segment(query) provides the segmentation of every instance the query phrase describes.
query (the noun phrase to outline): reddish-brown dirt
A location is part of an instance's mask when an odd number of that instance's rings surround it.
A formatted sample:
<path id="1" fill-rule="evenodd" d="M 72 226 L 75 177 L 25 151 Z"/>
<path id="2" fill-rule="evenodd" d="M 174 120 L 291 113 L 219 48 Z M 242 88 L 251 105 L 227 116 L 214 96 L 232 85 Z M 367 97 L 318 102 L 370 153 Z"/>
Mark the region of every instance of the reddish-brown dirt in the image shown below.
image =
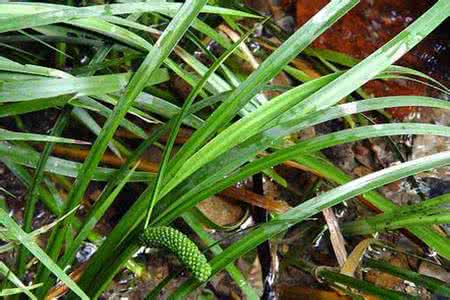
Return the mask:
<path id="1" fill-rule="evenodd" d="M 313 43 L 313 47 L 334 50 L 348 54 L 356 58 L 363 59 L 387 42 L 421 15 L 432 5 L 432 1 L 414 0 L 403 1 L 393 0 L 362 0 L 359 4 L 323 34 Z M 399 60 L 398 64 L 417 69 L 445 83 L 449 82 L 448 66 L 449 66 L 450 48 L 448 36 L 449 27 L 447 22 L 409 53 Z M 431 91 L 426 86 L 412 82 L 394 81 L 387 83 L 379 81 L 373 81 L 365 86 L 367 92 L 376 96 L 399 95 L 430 95 Z M 324 0 L 296 0 L 296 21 L 298 27 L 303 24 L 330 1 Z M 411 112 L 412 108 L 397 108 L 390 111 L 394 117 L 402 119 Z"/>

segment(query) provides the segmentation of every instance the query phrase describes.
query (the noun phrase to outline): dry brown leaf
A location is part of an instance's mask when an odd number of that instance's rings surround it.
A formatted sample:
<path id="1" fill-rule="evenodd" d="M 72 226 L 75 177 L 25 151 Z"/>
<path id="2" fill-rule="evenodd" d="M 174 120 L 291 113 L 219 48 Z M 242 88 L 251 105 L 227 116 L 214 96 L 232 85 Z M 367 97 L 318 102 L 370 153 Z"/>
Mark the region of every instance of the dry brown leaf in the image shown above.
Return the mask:
<path id="1" fill-rule="evenodd" d="M 357 269 L 358 268 L 363 256 L 370 244 L 374 242 L 374 239 L 366 239 L 362 241 L 356 246 L 348 257 L 345 263 L 342 267 L 340 273 L 349 276 L 354 277 L 354 275 Z"/>
<path id="2" fill-rule="evenodd" d="M 285 202 L 276 200 L 270 197 L 260 195 L 245 189 L 246 188 L 230 187 L 225 190 L 219 193 L 219 195 L 225 196 L 233 199 L 241 201 L 260 207 L 264 208 L 271 212 L 285 212 L 291 207 Z"/>
<path id="3" fill-rule="evenodd" d="M 388 289 L 394 289 L 398 290 L 404 283 L 403 279 L 394 276 L 387 273 L 381 272 L 374 270 L 370 270 L 367 274 L 366 279 L 371 282 L 380 287 Z M 408 261 L 405 255 L 398 254 L 390 259 L 389 259 L 388 263 L 394 266 L 405 269 L 409 269 Z"/>
<path id="4" fill-rule="evenodd" d="M 233 225 L 239 222 L 242 218 L 245 212 L 243 208 L 237 204 L 231 201 L 224 200 L 223 198 L 216 196 L 212 196 L 198 204 L 197 207 L 206 217 L 215 223 L 221 226 Z"/>
<path id="5" fill-rule="evenodd" d="M 331 242 L 338 264 L 342 267 L 345 263 L 347 259 L 347 252 L 345 246 L 345 242 L 339 227 L 339 225 L 333 210 L 332 208 L 325 208 L 322 212 L 326 221 L 330 234 L 330 238 Z"/>

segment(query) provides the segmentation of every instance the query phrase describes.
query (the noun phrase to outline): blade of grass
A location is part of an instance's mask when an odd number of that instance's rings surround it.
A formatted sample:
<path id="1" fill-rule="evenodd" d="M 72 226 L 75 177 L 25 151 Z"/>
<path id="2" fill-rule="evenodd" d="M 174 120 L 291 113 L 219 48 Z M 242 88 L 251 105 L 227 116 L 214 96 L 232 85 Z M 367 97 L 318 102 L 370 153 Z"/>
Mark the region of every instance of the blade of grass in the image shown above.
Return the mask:
<path id="1" fill-rule="evenodd" d="M 101 128 L 97 123 L 85 109 L 78 107 L 76 107 L 72 109 L 72 116 L 84 125 L 92 132 L 97 135 L 100 132 Z M 121 151 L 117 148 L 121 146 L 121 149 L 127 149 L 122 145 L 115 140 L 113 139 L 108 145 L 110 149 L 116 156 L 121 157 Z M 125 151 L 122 152 L 125 153 Z"/>
<path id="2" fill-rule="evenodd" d="M 328 61 L 340 64 L 341 65 L 349 67 L 352 67 L 361 61 L 352 57 L 344 53 L 339 52 L 327 49 L 317 49 L 309 48 L 305 50 L 305 54 L 315 56 L 320 56 Z M 449 89 L 444 85 L 438 81 L 422 72 L 407 67 L 394 65 L 387 68 L 385 72 L 389 74 L 397 73 L 407 75 L 411 75 L 419 77 L 427 80 L 433 83 L 435 87 L 438 87 L 448 92 Z"/>
<path id="3" fill-rule="evenodd" d="M 149 52 L 145 59 L 130 81 L 125 92 L 114 109 L 111 115 L 107 120 L 83 165 L 80 171 L 84 176 L 77 178 L 72 189 L 67 198 L 66 211 L 78 205 L 91 179 L 104 151 L 123 118 L 133 102 L 145 86 L 148 80 L 159 67 L 179 41 L 192 22 L 206 3 L 206 0 L 198 1 L 186 1 L 156 43 Z M 62 245 L 58 243 L 53 244 L 51 242 L 48 246 L 49 251 L 57 254 L 51 257 L 55 260 Z M 64 231 L 63 227 L 60 227 L 51 234 L 54 236 L 62 235 Z M 40 271 L 37 277 L 38 279 L 45 278 L 46 272 Z M 46 292 L 43 289 L 40 295 Z"/>
<path id="4" fill-rule="evenodd" d="M 349 224 L 343 229 L 343 233 L 351 235 L 363 235 L 372 234 L 378 232 L 382 232 L 404 228 L 415 225 L 425 225 L 450 224 L 450 213 L 436 213 L 432 215 L 416 215 L 406 216 L 393 220 L 388 220 L 372 219 L 357 221 L 359 223 Z"/>
<path id="5" fill-rule="evenodd" d="M 55 47 L 38 38 L 33 36 L 22 30 L 18 30 L 18 32 L 32 39 L 54 51 L 63 57 L 65 57 L 69 58 L 73 60 L 73 57 L 69 55 Z"/>
<path id="6" fill-rule="evenodd" d="M 131 31 L 120 26 L 113 24 L 101 19 L 95 18 L 85 18 L 81 19 L 73 19 L 65 23 L 74 26 L 79 27 L 90 32 L 100 34 L 118 41 L 134 49 L 144 50 L 146 53 L 152 49 L 152 45 L 145 39 Z"/>
<path id="7" fill-rule="evenodd" d="M 382 57 L 379 59 L 384 59 L 386 57 Z M 225 176 L 223 174 L 220 176 Z M 439 19 L 438 22 L 440 22 Z M 429 15 L 428 17 L 430 17 Z M 192 187 L 191 185 L 190 187 Z M 136 207 L 138 207 L 137 205 Z M 244 162 L 245 162 L 245 161 L 244 160 Z M 126 232 L 126 231 L 125 230 L 125 232 Z"/>
<path id="8" fill-rule="evenodd" d="M 443 152 L 438 154 L 432 155 L 419 159 L 404 163 L 373 173 L 350 182 L 313 198 L 291 209 L 287 212 L 276 217 L 267 223 L 257 228 L 238 241 L 226 248 L 222 254 L 210 261 L 214 274 L 239 257 L 255 247 L 257 245 L 309 217 L 321 212 L 324 208 L 333 206 L 352 197 L 365 193 L 383 185 L 420 172 L 450 164 L 450 152 Z M 170 298 L 177 299 L 185 296 L 200 284 L 191 279 L 182 284 Z"/>
<path id="9" fill-rule="evenodd" d="M 297 123 L 307 115 L 330 106 L 336 103 L 374 77 L 392 64 L 413 47 L 443 21 L 446 19 L 450 6 L 449 2 L 441 0 L 413 23 L 389 42 L 351 69 L 340 76 L 332 82 L 308 97 L 291 109 L 279 117 L 277 121 L 267 126 L 274 126 L 265 134 L 271 137 L 277 136 L 281 137 L 298 130 Z M 187 152 L 190 157 L 197 148 L 197 141 L 203 139 L 199 136 L 203 132 L 207 132 L 210 122 L 207 121 L 204 127 L 194 134 L 191 143 L 187 142 L 178 154 L 183 160 L 178 163 L 174 163 L 171 167 L 178 172 L 171 174 L 169 182 L 167 182 L 162 192 L 162 195 L 172 189 L 179 183 L 202 165 L 202 161 L 197 157 L 189 159 L 184 155 L 183 148 L 188 148 Z M 223 116 L 222 114 L 215 119 L 215 114 L 221 110 L 219 107 L 209 119 L 220 120 Z M 226 146 L 226 141 L 217 148 L 222 148 Z M 192 143 L 196 143 L 194 147 L 190 147 Z M 275 55 L 281 46 L 271 56 Z M 263 63 L 258 71 L 263 67 Z M 209 137 L 205 134 L 204 138 Z"/>
<path id="10" fill-rule="evenodd" d="M 28 234 L 24 232 L 16 222 L 9 216 L 7 212 L 0 208 L 0 222 L 5 226 L 9 233 L 13 236 L 23 245 L 44 265 L 82 299 L 89 299 L 88 297 L 72 279 L 61 269 L 53 262 L 51 258 L 47 256 L 45 252 L 38 246 Z"/>
<path id="11" fill-rule="evenodd" d="M 40 66 L 36 65 L 26 64 L 24 65 L 11 60 L 0 56 L 0 70 L 11 72 L 15 72 L 19 73 L 30 74 L 38 75 L 47 77 L 66 78 L 72 77 L 65 72 L 55 69 Z"/>
<path id="12" fill-rule="evenodd" d="M 139 146 L 128 158 L 125 164 L 110 178 L 101 195 L 87 217 L 86 217 L 82 227 L 72 243 L 70 248 L 66 249 L 65 253 L 59 262 L 60 265 L 64 266 L 69 265 L 74 258 L 77 251 L 82 242 L 87 238 L 87 234 L 92 230 L 97 221 L 103 213 L 99 211 L 108 205 L 104 203 L 108 201 L 116 186 L 122 182 L 133 164 L 135 164 L 149 146 L 155 143 L 160 137 L 163 134 L 168 130 L 169 126 L 166 125 L 158 128 L 142 143 Z"/>
<path id="13" fill-rule="evenodd" d="M 137 160 L 149 146 L 158 140 L 160 136 L 170 129 L 173 121 L 168 122 L 153 132 L 151 136 L 142 143 L 139 146 L 128 158 L 127 162 L 111 177 L 100 198 L 97 200 L 96 205 L 101 206 L 113 189 L 123 177 L 126 172 Z M 60 263 L 62 265 L 67 265 L 73 259 L 77 249 L 82 241 L 87 237 L 80 234 L 76 239 L 79 243 L 72 243 L 71 248 L 65 251 L 65 253 Z M 108 239 L 104 244 L 97 252 L 98 253 L 105 251 L 109 252 L 111 244 L 107 244 L 112 240 Z M 190 113 L 194 113 L 203 107 L 200 106 L 194 107 L 194 105 L 190 108 Z M 92 227 L 94 222 L 91 222 L 89 216 L 85 221 L 86 225 L 88 222 Z M 147 203 L 143 201 L 145 194 L 144 192 L 138 200 Z M 96 208 L 94 207 L 91 211 L 92 215 L 96 215 Z M 143 217 L 144 216 L 141 212 L 139 216 Z M 87 233 L 87 228 L 82 231 Z M 119 234 L 119 236 L 124 236 L 124 234 Z M 95 257 L 91 260 L 95 262 Z M 127 216 L 122 219 L 126 220 Z M 132 216 L 131 220 L 135 220 Z M 184 117 L 189 118 L 189 115 Z M 100 255 L 102 257 L 106 256 Z"/>
<path id="14" fill-rule="evenodd" d="M 37 203 L 39 190 L 38 189 L 44 176 L 45 166 L 55 143 L 47 143 L 44 148 L 36 168 L 31 185 L 25 196 L 25 204 L 24 217 L 23 230 L 29 233 L 32 229 L 32 222 L 35 209 L 35 204 Z M 66 106 L 60 114 L 51 132 L 51 136 L 60 136 L 68 122 L 71 110 L 72 107 Z M 27 253 L 24 247 L 20 247 L 17 256 L 17 272 L 20 277 L 22 277 L 25 271 L 25 266 L 27 257 Z"/>
<path id="15" fill-rule="evenodd" d="M 155 180 L 149 199 L 149 205 L 146 219 L 144 227 L 148 226 L 153 208 L 159 195 L 159 191 L 163 180 L 176 137 L 183 120 L 190 109 L 192 104 L 201 91 L 211 75 L 213 75 L 221 65 L 241 44 L 244 41 L 248 38 L 253 31 L 249 31 L 244 35 L 217 59 L 189 94 L 182 106 L 181 110 L 174 119 L 170 134 L 163 153 L 158 173 Z"/>
<path id="16" fill-rule="evenodd" d="M 87 97 L 81 97 L 78 99 L 72 99 L 70 102 L 71 105 L 76 106 L 80 108 L 87 109 L 96 113 L 97 113 L 106 118 L 111 114 L 112 110 L 106 106 L 99 102 L 91 98 Z M 125 118 L 121 121 L 121 126 L 126 129 L 140 137 L 145 138 L 146 134 L 144 130 L 130 121 Z M 104 97 L 107 95 L 102 95 L 101 98 L 103 100 L 110 100 L 114 97 Z M 114 100 L 112 101 L 108 101 L 107 103 L 115 105 L 118 103 Z M 132 113 L 132 110 L 130 108 L 129 113 Z"/>
<path id="17" fill-rule="evenodd" d="M 0 297 L 6 297 L 19 294 L 21 293 L 25 293 L 25 291 L 30 291 L 33 289 L 35 289 L 41 286 L 43 284 L 36 284 L 32 285 L 26 286 L 23 288 L 7 288 L 0 290 Z M 33 299 L 38 299 L 36 298 L 30 298 Z"/>
<path id="18" fill-rule="evenodd" d="M 178 177 L 185 176 L 178 172 L 174 175 L 174 171 L 179 169 L 190 156 L 201 146 L 221 127 L 227 124 L 235 115 L 261 88 L 265 83 L 273 78 L 286 65 L 294 58 L 316 38 L 348 11 L 358 2 L 350 0 L 348 1 L 332 1 L 295 33 L 282 45 L 265 60 L 256 71 L 251 74 L 239 87 L 234 90 L 219 108 L 215 110 L 203 127 L 195 132 L 191 139 L 181 148 L 169 166 L 168 178 L 172 178 L 165 185 L 164 190 L 168 190 L 181 181 Z"/>
<path id="19" fill-rule="evenodd" d="M 327 268 L 322 268 L 319 266 L 314 266 L 311 264 L 301 261 L 292 259 L 288 259 L 288 263 L 304 271 L 306 271 L 317 278 L 326 282 L 332 285 L 341 284 L 346 286 L 357 290 L 363 292 L 373 295 L 380 299 L 396 299 L 400 300 L 405 299 L 417 299 L 417 297 L 405 294 L 395 291 L 382 288 L 363 280 L 351 277 L 340 273 L 334 272 Z"/>
<path id="20" fill-rule="evenodd" d="M 352 235 L 355 234 L 363 235 L 368 234 L 401 228 L 411 225 L 422 224 L 435 224 L 450 223 L 450 213 L 442 205 L 450 202 L 450 194 L 446 194 L 414 205 L 404 206 L 400 207 L 392 211 L 379 215 L 358 220 L 343 224 L 341 228 L 343 233 Z"/>
<path id="21" fill-rule="evenodd" d="M 227 176 L 227 179 L 220 182 L 213 182 L 214 178 L 210 177 L 209 181 L 204 182 L 194 189 L 192 194 L 188 191 L 183 191 L 187 195 L 182 195 L 168 206 L 163 213 L 159 213 L 155 221 L 164 223 L 172 221 L 175 217 L 191 207 L 201 200 L 219 191 L 236 182 L 256 173 L 256 171 L 265 169 L 281 163 L 287 160 L 295 158 L 299 155 L 306 153 L 312 153 L 336 145 L 372 137 L 383 136 L 409 134 L 435 134 L 445 136 L 450 136 L 450 132 L 449 127 L 426 124 L 411 124 L 405 123 L 397 124 L 393 123 L 380 125 L 366 126 L 352 129 L 344 130 L 329 134 L 320 136 L 302 141 L 292 146 L 277 151 L 267 156 L 252 162 L 240 169 L 238 173 Z"/>
<path id="22" fill-rule="evenodd" d="M 16 132 L 0 128 L 0 141 L 17 141 L 40 142 L 64 143 L 72 144 L 76 144 L 83 145 L 91 144 L 90 143 L 74 139 L 64 138 L 56 136 L 37 134 L 21 132 Z"/>
<path id="23" fill-rule="evenodd" d="M 376 269 L 383 272 L 396 276 L 409 281 L 426 288 L 434 294 L 441 295 L 445 297 L 450 297 L 450 285 L 445 282 L 435 278 L 417 273 L 413 271 L 397 267 L 384 262 L 371 259 L 365 259 L 365 265 L 370 268 Z"/>
<path id="24" fill-rule="evenodd" d="M 68 102 L 75 94 L 68 94 L 70 95 L 34 100 L 30 101 L 13 103 L 9 104 L 5 104 L 1 106 L 0 114 L 0 118 L 5 117 L 18 115 L 47 109 L 50 108 L 61 107 Z"/>
<path id="25" fill-rule="evenodd" d="M 135 106 L 162 116 L 166 118 L 171 118 L 175 116 L 179 113 L 180 109 L 179 107 L 165 100 L 147 93 L 142 93 L 138 95 L 135 101 Z M 198 128 L 202 126 L 203 120 L 193 114 L 190 114 L 185 117 L 184 122 L 187 125 L 194 128 Z"/>
<path id="26" fill-rule="evenodd" d="M 22 282 L 19 277 L 18 277 L 9 269 L 7 265 L 0 261 L 0 273 L 12 283 L 17 287 L 20 288 L 19 294 L 21 292 L 22 292 L 27 295 L 30 299 L 37 300 L 37 298 L 30 292 L 29 287 L 25 286 Z M 4 291 L 0 291 L 0 292 L 0 293 Z"/>
<path id="27" fill-rule="evenodd" d="M 129 53 L 131 54 L 124 53 L 124 56 L 119 58 L 112 58 L 99 62 L 77 67 L 71 70 L 71 74 L 75 76 L 78 75 L 82 75 L 86 73 L 93 75 L 91 72 L 94 72 L 112 67 L 119 66 L 128 62 L 135 61 L 135 60 L 145 58 L 145 55 L 142 53 Z M 109 47 L 112 49 L 114 46 Z"/>
<path id="28" fill-rule="evenodd" d="M 0 142 L 0 157 L 21 165 L 36 168 L 40 157 L 38 152 L 5 142 Z M 51 156 L 48 161 L 45 167 L 45 171 L 48 172 L 61 175 L 75 178 L 82 174 L 81 169 L 82 164 L 72 161 L 58 158 Z M 112 176 L 117 169 L 101 167 L 95 167 L 92 180 L 99 181 L 107 181 Z M 135 171 L 129 181 L 136 182 L 148 182 L 152 180 L 153 174 L 147 172 Z"/>
<path id="29" fill-rule="evenodd" d="M 40 26 L 67 21 L 72 19 L 81 18 L 86 18 L 136 13 L 148 12 L 177 13 L 183 7 L 181 3 L 158 2 L 156 3 L 135 2 L 131 3 L 120 3 L 82 7 L 74 7 L 54 4 L 40 3 L 0 3 L 1 18 L 0 19 L 0 32 L 14 31 L 27 28 Z M 200 12 L 205 13 L 225 15 L 229 15 L 237 17 L 243 17 L 254 18 L 258 16 L 240 11 L 213 6 L 205 5 Z"/>
<path id="30" fill-rule="evenodd" d="M 115 92 L 119 91 L 125 87 L 132 76 L 129 72 L 124 74 L 102 75 L 77 78 L 49 79 L 32 80 L 16 82 L 17 81 L 3 83 L 0 87 L 0 103 L 24 101 L 60 96 L 75 93 L 80 96 L 91 95 L 97 95 Z M 144 84 L 149 85 L 160 83 L 167 80 L 168 76 L 167 72 L 163 69 L 155 72 Z"/>
<path id="31" fill-rule="evenodd" d="M 78 234 L 71 244 L 64 256 L 69 258 L 69 254 L 74 253 L 78 250 L 78 246 L 80 245 L 89 234 L 95 225 L 100 219 L 118 195 L 130 178 L 131 175 L 140 163 L 137 163 L 134 167 L 128 170 L 124 177 L 120 181 L 114 189 L 106 198 L 104 201 L 99 202 L 99 205 L 95 205 L 92 209 L 90 213 L 87 217 L 82 227 L 79 231 Z M 68 261 L 62 261 L 62 265 L 66 265 L 72 262 Z"/>
<path id="32" fill-rule="evenodd" d="M 327 179 L 340 184 L 344 184 L 351 181 L 352 178 L 330 163 L 322 159 L 309 155 L 300 155 L 295 160 L 295 161 L 308 168 L 317 172 Z M 436 232 L 432 228 L 425 226 L 419 226 L 415 225 L 407 227 L 407 229 L 422 240 L 427 245 L 444 257 L 450 258 L 450 240 Z M 371 191 L 363 195 L 363 197 L 376 207 L 385 212 L 389 212 L 397 208 L 397 207 L 391 200 L 384 198 L 381 194 Z"/>
<path id="33" fill-rule="evenodd" d="M 38 189 L 39 197 L 42 202 L 52 214 L 59 216 L 62 212 L 64 203 L 61 198 L 54 197 L 49 191 L 42 186 L 39 186 Z M 31 187 L 32 181 L 32 177 L 25 168 L 11 161 L 4 159 L 0 159 L 7 167 L 23 184 L 27 188 Z"/>
<path id="34" fill-rule="evenodd" d="M 245 162 L 248 158 L 244 158 L 236 163 L 236 158 L 241 158 L 241 154 L 237 156 L 232 155 L 222 157 L 218 162 L 214 161 L 205 167 L 209 172 L 200 172 L 201 176 L 197 176 L 168 196 L 162 204 L 166 203 L 173 204 L 164 206 L 158 208 L 157 218 L 153 221 L 153 225 L 163 225 L 169 223 L 188 209 L 200 201 L 208 197 L 245 178 L 284 161 L 286 157 L 279 157 L 278 161 L 276 156 L 265 158 L 251 163 L 233 173 L 230 173 L 240 165 Z M 348 106 L 340 105 L 314 114 L 313 124 L 322 122 L 341 116 L 339 115 L 349 113 L 349 108 L 357 108 L 357 111 L 351 110 L 351 112 L 369 110 L 380 107 L 391 106 L 428 105 L 434 107 L 441 107 L 449 109 L 450 105 L 445 101 L 428 98 L 402 97 L 396 97 L 392 98 L 386 98 L 374 99 L 358 102 L 359 105 L 352 104 Z M 102 253 L 120 244 L 126 235 L 134 228 L 136 228 L 143 218 L 142 212 L 146 206 L 146 202 L 142 202 L 143 197 L 140 197 L 115 228 L 104 244 L 105 249 L 100 248 L 98 253 Z M 99 257 L 94 256 L 93 264 L 100 265 L 107 260 L 107 255 L 103 254 Z M 107 274 L 115 273 L 115 271 L 108 271 Z M 313 125 L 307 122 L 303 125 Z M 120 268 L 120 261 L 116 263 Z"/>
<path id="35" fill-rule="evenodd" d="M 175 218 L 191 207 L 196 203 L 238 181 L 258 172 L 262 169 L 272 166 L 285 160 L 290 158 L 290 155 L 295 156 L 295 151 L 317 151 L 322 147 L 329 146 L 334 143 L 339 143 L 343 140 L 335 137 L 340 133 L 339 133 L 330 134 L 327 139 L 332 142 L 329 144 L 321 142 L 322 137 L 316 138 L 318 142 L 305 141 L 301 146 L 295 146 L 296 150 L 287 156 L 274 155 L 263 158 L 264 162 L 258 161 L 249 164 L 246 170 L 242 169 L 238 175 L 228 177 L 225 182 L 212 184 L 212 182 L 208 182 L 191 191 L 190 197 L 182 198 L 176 201 L 184 204 L 177 207 L 171 207 L 167 208 L 168 214 L 160 214 L 153 225 L 167 224 Z M 352 134 L 357 131 L 363 132 L 368 135 L 372 134 L 383 135 L 379 128 L 372 128 L 372 130 L 365 128 L 350 129 L 340 134 L 350 139 L 357 139 L 359 134 Z M 404 133 L 409 131 L 417 125 L 418 131 L 422 124 L 407 124 L 402 130 L 402 123 L 397 129 Z M 439 126 L 436 131 L 440 134 L 449 135 L 448 128 L 444 126 Z M 131 216 L 127 214 L 126 217 L 135 220 L 135 218 L 142 219 L 142 215 Z M 394 128 L 400 124 L 386 124 L 389 133 L 389 127 Z M 436 125 L 427 125 L 431 128 Z M 119 236 L 124 239 L 123 233 Z M 185 199 L 191 199 L 187 203 Z M 258 163 L 257 167 L 253 166 Z M 144 207 L 141 204 L 141 209 Z M 288 151 L 286 149 L 281 151 Z"/>

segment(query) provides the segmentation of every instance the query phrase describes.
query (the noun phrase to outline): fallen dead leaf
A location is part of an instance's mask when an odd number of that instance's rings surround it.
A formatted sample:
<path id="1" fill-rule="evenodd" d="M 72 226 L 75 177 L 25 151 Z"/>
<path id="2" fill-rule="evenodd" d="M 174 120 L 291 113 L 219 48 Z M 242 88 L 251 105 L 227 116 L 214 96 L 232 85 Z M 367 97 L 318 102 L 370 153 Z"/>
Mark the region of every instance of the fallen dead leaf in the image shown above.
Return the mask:
<path id="1" fill-rule="evenodd" d="M 443 268 L 435 264 L 425 261 L 423 261 L 420 265 L 418 271 L 420 273 L 424 275 L 436 278 L 445 282 L 450 283 L 450 273 Z"/>
<path id="2" fill-rule="evenodd" d="M 215 223 L 221 226 L 233 225 L 239 222 L 242 218 L 244 214 L 244 209 L 237 204 L 231 201 L 224 200 L 223 198 L 216 196 L 212 196 L 198 204 L 197 208 L 211 220 Z"/>
<path id="3" fill-rule="evenodd" d="M 400 290 L 404 287 L 404 282 L 402 279 L 386 273 L 374 270 L 370 270 L 367 274 L 366 279 L 371 282 L 380 287 L 389 289 Z M 399 254 L 389 259 L 388 263 L 394 266 L 399 267 L 405 269 L 409 269 L 408 261 L 405 255 Z"/>

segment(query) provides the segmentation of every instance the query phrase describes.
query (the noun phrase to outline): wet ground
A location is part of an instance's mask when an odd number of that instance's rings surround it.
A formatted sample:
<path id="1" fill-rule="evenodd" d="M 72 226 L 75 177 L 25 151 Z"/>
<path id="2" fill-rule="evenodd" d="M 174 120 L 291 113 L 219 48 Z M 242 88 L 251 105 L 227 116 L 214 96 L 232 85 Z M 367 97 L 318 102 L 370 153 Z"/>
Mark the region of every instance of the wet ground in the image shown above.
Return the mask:
<path id="1" fill-rule="evenodd" d="M 387 42 L 410 24 L 433 4 L 433 1 L 361 0 L 358 5 L 317 39 L 313 44 L 314 48 L 335 50 L 359 59 L 363 59 Z M 336 164 L 352 176 L 361 176 L 399 162 L 400 158 L 386 139 L 373 139 L 371 140 L 334 147 L 323 152 Z M 448 86 L 450 82 L 450 21 L 449 19 L 408 54 L 401 58 L 397 63 L 420 71 Z M 420 174 L 414 178 L 397 182 L 386 186 L 382 190 L 383 194 L 396 203 L 402 205 L 420 202 L 424 197 L 428 198 L 450 192 L 450 168 L 443 168 L 432 172 Z M 297 239 L 287 239 L 288 243 L 282 246 L 286 250 L 320 265 L 337 266 L 328 235 L 312 243 L 307 238 L 318 237 L 320 228 L 304 224 L 290 234 L 298 234 Z M 271 14 L 276 17 L 277 23 L 289 30 L 299 27 L 329 2 L 325 0 L 310 1 L 306 0 L 289 1 L 269 1 L 272 5 L 262 5 L 263 1 L 248 1 L 265 14 Z M 364 85 L 365 92 L 372 96 L 378 97 L 396 95 L 420 95 L 448 99 L 446 95 L 422 84 L 403 80 L 392 80 L 388 82 L 377 80 Z M 441 151 L 450 150 L 450 139 L 431 136 L 399 137 L 393 139 L 406 159 L 417 158 Z M 421 122 L 450 125 L 450 114 L 446 111 L 436 109 L 404 107 L 388 110 L 393 120 L 409 122 Z M 295 299 L 307 293 L 297 287 L 310 286 L 311 282 L 304 274 L 292 268 L 281 271 L 279 284 L 286 298 Z M 367 274 L 366 279 L 382 286 L 402 291 L 412 290 L 405 283 L 375 272 Z M 358 202 L 353 201 L 335 209 L 336 215 L 340 215 L 344 219 L 349 219 L 369 213 Z M 387 251 L 379 256 L 393 264 L 406 268 L 426 270 L 426 263 L 419 267 L 404 257 L 396 257 Z M 384 234 L 380 238 L 411 249 L 418 249 L 400 234 Z M 316 126 L 315 134 L 327 133 L 347 125 L 341 121 L 336 121 Z M 300 174 L 282 174 L 294 180 L 290 183 L 304 187 L 309 185 L 312 179 Z M 448 272 L 441 268 L 432 276 L 442 276 L 448 278 Z M 432 296 L 422 290 L 416 290 L 422 299 L 428 299 Z M 376 121 L 385 122 L 380 116 L 371 115 Z M 358 241 L 346 239 L 346 243 L 355 245 Z M 300 244 L 313 245 L 317 247 L 299 245 L 299 240 L 308 242 Z"/>
<path id="2" fill-rule="evenodd" d="M 313 47 L 339 51 L 360 59 L 365 58 L 412 22 L 430 6 L 433 1 L 406 0 L 362 0 L 356 7 L 313 43 Z M 177 261 L 173 259 L 167 260 L 167 253 L 152 252 L 137 256 L 135 260 L 137 264 L 120 273 L 104 296 L 105 300 L 126 297 L 130 299 L 142 299 L 147 291 L 168 274 L 177 270 Z M 385 140 L 377 139 L 332 148 L 324 152 L 346 171 L 355 176 L 363 175 L 398 162 L 398 158 Z M 450 82 L 450 22 L 447 21 L 422 43 L 399 61 L 399 64 L 420 70 L 448 86 Z M 284 255 L 294 253 L 319 265 L 337 266 L 328 234 L 320 234 L 324 223 L 320 215 L 317 220 L 306 222 L 288 233 L 284 238 L 276 242 L 278 251 Z M 249 1 L 265 14 L 271 14 L 288 30 L 293 30 L 304 23 L 329 1 L 323 0 L 273 1 Z M 268 182 L 265 186 L 266 193 L 294 205 L 305 196 L 304 189 L 316 183 L 316 177 L 297 170 L 282 167 L 276 170 L 286 178 L 290 189 L 281 189 Z M 365 85 L 366 92 L 375 96 L 398 95 L 422 95 L 442 97 L 439 92 L 418 83 L 397 80 L 389 82 L 376 81 Z M 415 158 L 450 148 L 450 140 L 426 136 L 412 139 L 398 138 L 394 141 L 401 145 L 406 157 Z M 447 112 L 426 109 L 398 108 L 389 111 L 395 119 L 436 123 L 450 125 L 450 116 Z M 4 165 L 0 165 L 0 186 L 14 194 L 16 198 L 8 197 L 8 204 L 20 221 L 23 204 L 21 201 L 26 191 L 24 185 L 19 182 Z M 281 266 L 278 276 L 278 282 L 289 295 L 297 295 L 294 288 L 300 286 L 316 286 L 326 289 L 310 276 L 293 268 Z M 450 174 L 447 168 L 436 172 L 421 175 L 416 178 L 422 185 L 424 194 L 428 197 L 433 197 L 450 191 Z M 416 190 L 407 180 L 386 186 L 382 192 L 400 205 L 422 201 Z M 240 293 L 225 274 L 220 274 L 208 285 L 208 289 L 214 292 L 216 298 L 229 299 L 240 299 Z M 36 132 L 47 132 L 55 118 L 53 112 L 26 115 L 24 119 L 26 127 Z M 262 288 L 261 269 L 255 256 L 250 255 L 237 262 L 254 286 Z M 339 218 L 347 220 L 371 212 L 355 200 L 346 206 L 338 206 L 335 211 Z M 98 232 L 107 233 L 125 209 L 119 205 L 112 209 L 97 228 Z M 386 285 L 390 284 L 402 291 L 408 286 L 389 278 L 381 278 L 376 274 L 368 274 L 367 279 Z M 396 258 L 387 253 L 385 259 L 404 268 L 419 267 L 404 257 Z M 314 134 L 320 134 L 345 126 L 341 121 L 334 121 L 316 128 Z M 86 244 L 77 257 L 80 263 L 84 261 L 95 251 L 95 245 Z M 399 234 L 382 236 L 387 240 L 400 244 L 412 244 Z M 227 208 L 231 217 L 236 214 L 238 220 L 242 210 L 240 206 Z M 41 212 L 38 226 L 51 221 L 40 207 Z M 138 186 L 132 186 L 127 189 L 123 198 L 127 198 L 126 193 L 133 195 L 140 191 Z M 350 246 L 356 245 L 360 240 L 346 240 Z M 441 270 L 433 272 L 444 276 L 449 274 Z M 169 289 L 176 287 L 179 281 L 173 281 Z M 15 124 L 11 119 L 7 125 L 14 129 Z M 214 210 L 218 210 L 216 203 L 210 203 Z M 92 187 L 91 191 L 94 195 L 98 188 Z M 332 186 L 323 185 L 324 190 Z M 208 205 L 203 205 L 203 209 L 208 209 Z"/>
<path id="3" fill-rule="evenodd" d="M 362 0 L 359 4 L 322 35 L 313 43 L 313 47 L 334 50 L 348 54 L 359 59 L 363 59 L 387 42 L 410 24 L 430 7 L 434 1 L 410 0 L 406 1 L 384 0 Z M 399 60 L 398 64 L 410 67 L 419 70 L 448 85 L 450 78 L 450 71 L 448 67 L 450 63 L 450 21 L 448 20 L 415 48 Z M 410 82 L 387 82 L 376 81 L 366 85 L 366 91 L 376 96 L 399 95 L 437 95 L 434 91 L 423 85 Z M 314 1 L 298 0 L 290 6 L 295 9 L 296 22 L 299 27 L 324 6 L 329 1 L 323 0 Z M 394 117 L 403 118 L 407 117 L 411 110 L 407 108 L 397 108 L 390 110 Z"/>

